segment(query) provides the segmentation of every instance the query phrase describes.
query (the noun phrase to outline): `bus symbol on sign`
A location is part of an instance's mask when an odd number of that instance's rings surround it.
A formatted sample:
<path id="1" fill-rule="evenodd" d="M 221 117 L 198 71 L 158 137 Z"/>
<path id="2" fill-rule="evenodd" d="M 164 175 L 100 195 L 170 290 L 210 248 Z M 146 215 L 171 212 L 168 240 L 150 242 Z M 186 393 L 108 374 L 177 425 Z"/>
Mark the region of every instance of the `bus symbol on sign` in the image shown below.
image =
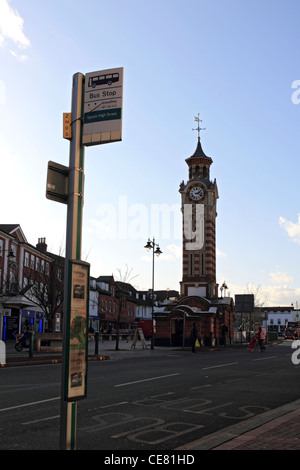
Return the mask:
<path id="1" fill-rule="evenodd" d="M 106 74 L 89 77 L 89 79 L 88 86 L 94 88 L 97 86 L 104 85 L 111 85 L 114 83 L 119 81 L 119 73 L 115 73 L 111 74 Z"/>

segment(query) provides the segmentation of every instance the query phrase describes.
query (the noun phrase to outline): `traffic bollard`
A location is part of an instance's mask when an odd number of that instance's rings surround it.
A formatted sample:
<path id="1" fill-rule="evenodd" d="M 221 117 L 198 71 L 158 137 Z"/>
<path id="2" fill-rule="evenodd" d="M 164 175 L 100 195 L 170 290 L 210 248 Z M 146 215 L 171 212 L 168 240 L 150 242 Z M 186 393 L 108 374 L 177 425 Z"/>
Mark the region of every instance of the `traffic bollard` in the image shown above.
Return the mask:
<path id="1" fill-rule="evenodd" d="M 95 332 L 95 356 L 99 355 L 98 354 L 98 345 L 99 333 L 97 332 Z"/>
<path id="2" fill-rule="evenodd" d="M 29 341 L 29 358 L 33 358 L 34 339 L 34 332 L 32 331 L 28 333 L 30 334 Z"/>

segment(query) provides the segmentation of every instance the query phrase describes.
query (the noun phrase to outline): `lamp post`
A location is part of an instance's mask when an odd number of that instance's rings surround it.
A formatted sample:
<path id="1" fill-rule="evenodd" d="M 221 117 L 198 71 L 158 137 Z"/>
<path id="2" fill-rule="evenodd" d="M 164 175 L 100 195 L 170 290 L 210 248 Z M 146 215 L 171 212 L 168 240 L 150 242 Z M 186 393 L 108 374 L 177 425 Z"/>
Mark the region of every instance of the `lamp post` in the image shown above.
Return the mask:
<path id="1" fill-rule="evenodd" d="M 153 240 L 148 239 L 148 241 L 146 245 L 145 246 L 145 247 L 149 252 L 152 248 L 152 307 L 151 328 L 151 349 L 154 349 L 154 334 L 153 323 L 154 317 L 153 319 L 154 313 L 154 255 L 155 253 L 158 257 L 162 252 L 159 247 L 159 245 L 155 243 L 155 239 L 153 237 Z"/>
<path id="2" fill-rule="evenodd" d="M 220 289 L 221 289 L 221 298 L 222 296 L 222 292 L 224 288 L 225 294 L 224 292 L 224 297 L 226 297 L 226 291 L 228 288 L 226 284 L 226 281 L 224 281 Z"/>

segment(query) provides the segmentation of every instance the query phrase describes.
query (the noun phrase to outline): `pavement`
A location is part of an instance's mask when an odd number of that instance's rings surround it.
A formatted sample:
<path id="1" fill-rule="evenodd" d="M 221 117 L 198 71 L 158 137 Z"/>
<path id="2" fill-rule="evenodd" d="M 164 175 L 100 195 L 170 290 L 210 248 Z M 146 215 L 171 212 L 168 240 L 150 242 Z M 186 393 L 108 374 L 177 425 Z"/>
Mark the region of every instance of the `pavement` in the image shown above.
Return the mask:
<path id="1" fill-rule="evenodd" d="M 175 449 L 187 451 L 208 450 L 300 450 L 300 399 L 253 417 L 192 442 Z M 141 342 L 137 341 L 136 346 L 132 348 L 132 341 L 120 340 L 119 351 L 115 351 L 115 341 L 104 340 L 98 342 L 98 354 L 95 356 L 95 341 L 88 341 L 89 360 L 117 360 L 132 357 L 143 357 L 155 354 L 155 351 L 177 350 L 182 348 L 162 347 L 156 347 L 152 351 L 148 340 L 144 348 Z M 29 349 L 24 349 L 21 353 L 14 350 L 15 341 L 7 341 L 6 346 L 6 363 L 1 367 L 24 366 L 61 362 L 62 358 L 61 352 L 33 352 L 33 357 L 29 359 Z"/>

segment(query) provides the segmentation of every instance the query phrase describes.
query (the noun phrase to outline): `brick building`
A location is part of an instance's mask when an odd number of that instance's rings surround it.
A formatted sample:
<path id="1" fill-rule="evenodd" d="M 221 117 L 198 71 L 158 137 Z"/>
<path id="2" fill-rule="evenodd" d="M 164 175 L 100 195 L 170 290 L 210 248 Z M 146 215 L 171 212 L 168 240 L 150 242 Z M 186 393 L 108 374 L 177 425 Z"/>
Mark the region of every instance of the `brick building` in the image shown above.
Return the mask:
<path id="1" fill-rule="evenodd" d="M 29 325 L 33 326 L 35 330 L 40 332 L 44 330 L 47 316 L 49 316 L 49 306 L 51 302 L 51 290 L 53 286 L 52 280 L 53 259 L 48 253 L 40 250 L 38 245 L 35 247 L 28 242 L 21 228 L 18 224 L 0 224 L 0 231 L 0 336 L 4 339 L 14 339 L 16 334 L 21 332 L 25 325 Z"/>

